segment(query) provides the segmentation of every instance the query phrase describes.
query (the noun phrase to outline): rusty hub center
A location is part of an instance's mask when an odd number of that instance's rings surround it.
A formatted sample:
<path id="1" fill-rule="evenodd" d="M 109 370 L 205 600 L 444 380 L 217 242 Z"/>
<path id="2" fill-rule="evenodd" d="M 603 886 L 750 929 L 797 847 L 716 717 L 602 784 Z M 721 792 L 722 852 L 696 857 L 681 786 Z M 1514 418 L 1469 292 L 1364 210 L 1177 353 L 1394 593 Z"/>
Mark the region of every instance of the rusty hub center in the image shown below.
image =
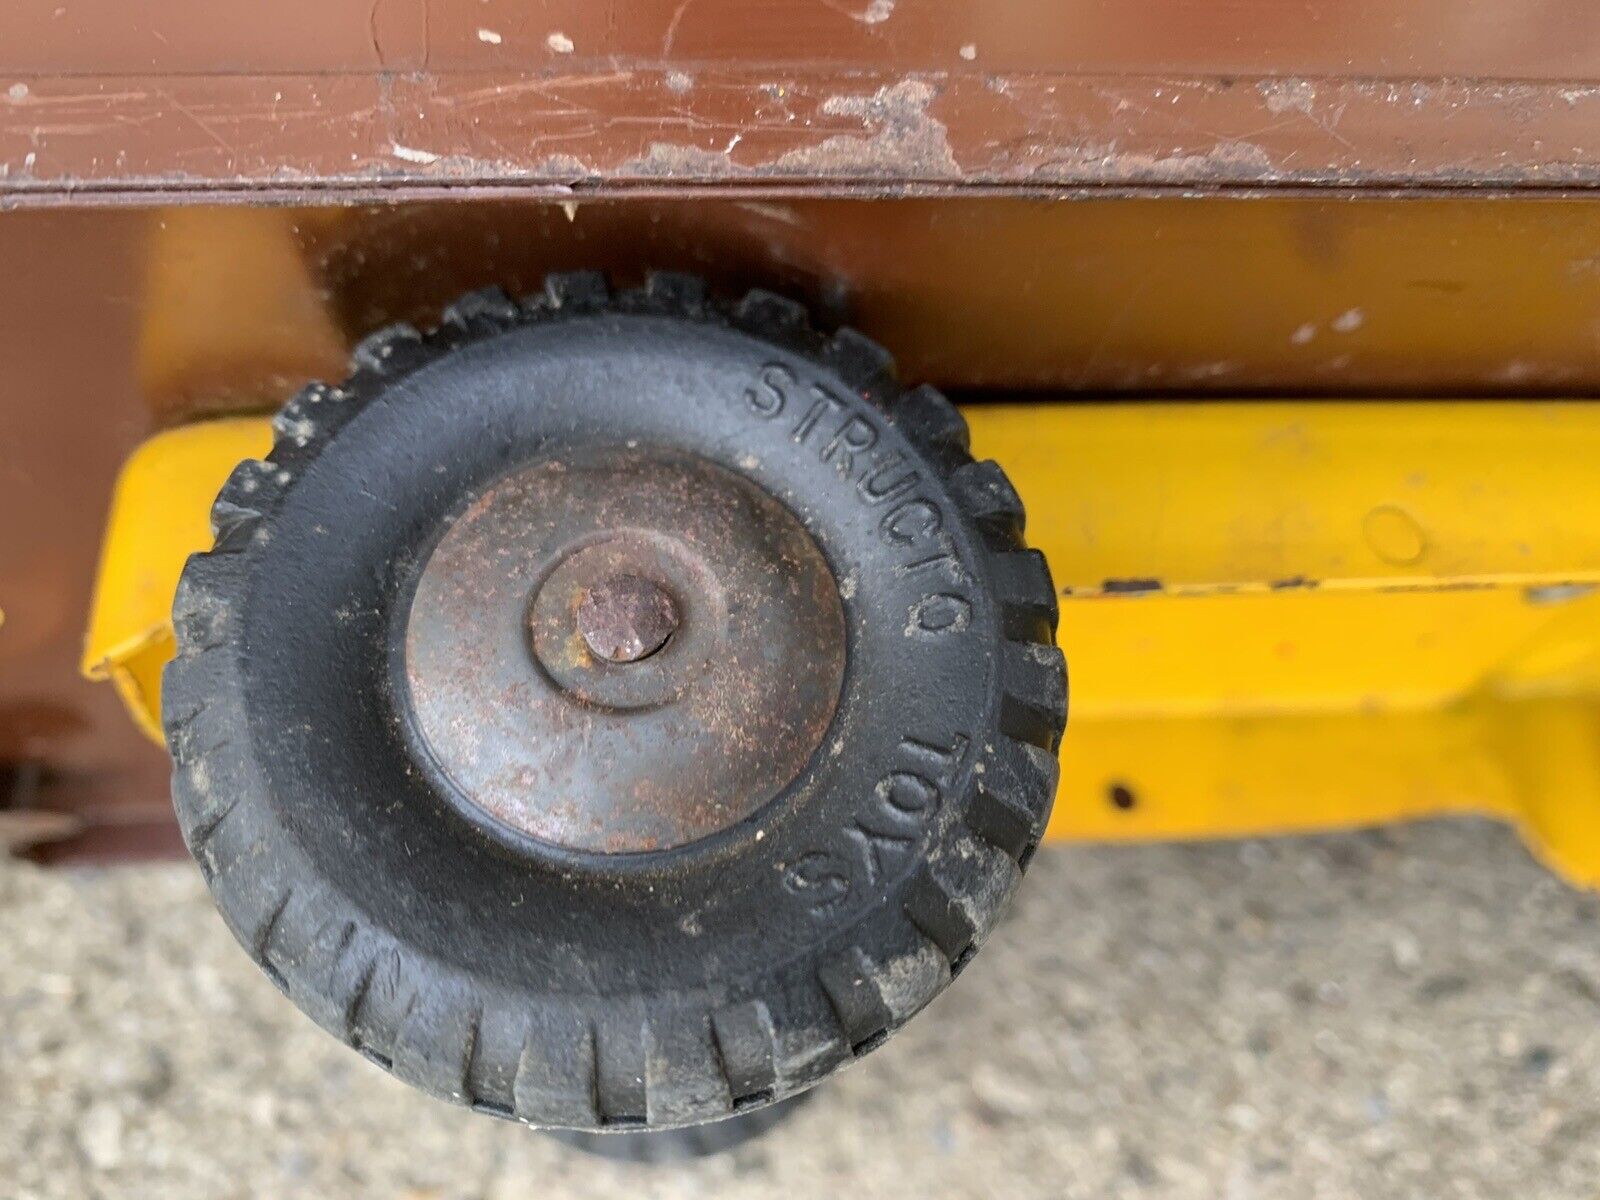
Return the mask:
<path id="1" fill-rule="evenodd" d="M 577 616 L 578 628 L 592 653 L 610 662 L 631 663 L 648 657 L 662 648 L 679 625 L 678 608 L 670 593 L 657 584 L 633 575 L 619 575 L 606 580 L 588 590 L 579 606 Z"/>
<path id="2" fill-rule="evenodd" d="M 843 679 L 845 635 L 840 593 L 819 548 L 789 509 L 741 476 L 696 457 L 617 450 L 592 451 L 533 464 L 489 487 L 446 531 L 422 570 L 407 621 L 404 665 L 413 729 L 467 806 L 510 829 L 571 850 L 634 854 L 686 844 L 736 824 L 772 800 L 801 772 L 831 722 Z"/>

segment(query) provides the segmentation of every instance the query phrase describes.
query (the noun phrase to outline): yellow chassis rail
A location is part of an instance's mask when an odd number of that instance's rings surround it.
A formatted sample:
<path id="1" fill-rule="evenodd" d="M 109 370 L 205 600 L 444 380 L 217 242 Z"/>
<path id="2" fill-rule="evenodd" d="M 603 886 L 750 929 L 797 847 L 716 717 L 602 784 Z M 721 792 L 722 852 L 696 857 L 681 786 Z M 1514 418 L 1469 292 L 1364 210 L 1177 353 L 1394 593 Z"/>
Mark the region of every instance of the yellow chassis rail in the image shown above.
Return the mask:
<path id="1" fill-rule="evenodd" d="M 1600 880 L 1600 403 L 1311 403 L 985 405 L 967 409 L 976 453 L 1003 461 L 1028 506 L 1031 541 L 1047 554 L 1063 597 L 1061 636 L 1073 673 L 1073 705 L 1051 838 L 1108 840 L 1253 835 L 1332 829 L 1445 813 L 1480 812 L 1516 822 L 1545 861 L 1582 885 Z M 159 670 L 173 650 L 168 609 L 185 556 L 209 544 L 209 504 L 232 466 L 271 445 L 266 419 L 233 419 L 183 427 L 151 438 L 126 464 L 113 503 L 84 661 L 87 674 L 113 680 L 140 726 L 159 740 Z"/>

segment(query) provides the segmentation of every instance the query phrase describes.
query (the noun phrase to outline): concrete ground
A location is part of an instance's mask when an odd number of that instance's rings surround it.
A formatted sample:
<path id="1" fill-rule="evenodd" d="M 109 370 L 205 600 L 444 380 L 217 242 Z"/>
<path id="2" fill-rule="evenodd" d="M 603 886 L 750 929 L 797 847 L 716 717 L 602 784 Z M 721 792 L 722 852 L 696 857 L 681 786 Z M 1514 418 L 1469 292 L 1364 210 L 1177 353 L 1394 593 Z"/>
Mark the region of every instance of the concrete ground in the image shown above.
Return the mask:
<path id="1" fill-rule="evenodd" d="M 1596 1200 L 1600 1184 L 1600 899 L 1570 891 L 1534 864 L 1511 835 L 1489 823 L 1449 822 L 1356 835 L 1271 843 L 1043 851 L 1012 917 L 954 989 L 885 1048 L 839 1078 L 777 1133 L 735 1154 L 684 1168 L 635 1168 L 590 1160 L 527 1131 L 447 1107 L 414 1094 L 310 1026 L 249 964 L 212 913 L 197 873 L 186 864 L 95 873 L 51 873 L 0 863 L 0 1197 L 51 1197 L 400 1197 L 409 1200 L 521 1200 L 525 1197 L 1029 1197 L 1356 1200 L 1491 1198 Z"/>

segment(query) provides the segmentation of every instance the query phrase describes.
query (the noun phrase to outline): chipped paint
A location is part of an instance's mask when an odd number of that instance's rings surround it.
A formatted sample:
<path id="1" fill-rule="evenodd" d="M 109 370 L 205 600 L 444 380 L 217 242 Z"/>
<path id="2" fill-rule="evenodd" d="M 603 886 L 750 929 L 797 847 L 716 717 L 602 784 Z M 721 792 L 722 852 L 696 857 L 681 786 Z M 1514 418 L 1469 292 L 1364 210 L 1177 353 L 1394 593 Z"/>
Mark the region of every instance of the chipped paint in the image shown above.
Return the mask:
<path id="1" fill-rule="evenodd" d="M 648 63 L 631 67 L 585 57 L 554 73 L 497 70 L 305 76 L 98 80 L 92 88 L 65 78 L 18 81 L 3 96 L 27 101 L 0 130 L 0 206 L 108 202 L 106 198 L 303 198 L 310 187 L 344 197 L 418 195 L 470 186 L 552 195 L 579 185 L 592 195 L 639 185 L 736 185 L 773 196 L 804 187 L 823 194 L 902 188 L 1002 187 L 1051 195 L 1087 187 L 1180 188 L 1293 186 L 1325 188 L 1600 187 L 1600 147 L 1587 139 L 1600 112 L 1600 88 L 1507 81 L 1155 77 L 925 70 L 910 74 L 803 64 L 796 68 Z M 544 37 L 550 54 L 579 54 L 575 39 L 558 30 Z M 839 0 L 836 11 L 862 13 L 864 0 Z M 436 158 L 406 157 L 403 148 L 429 147 Z"/>
<path id="2" fill-rule="evenodd" d="M 664 142 L 652 142 L 645 154 L 628 161 L 622 168 L 627 173 L 646 177 L 669 178 L 679 177 L 698 178 L 721 178 L 734 174 L 736 169 L 729 158 L 729 149 L 713 150 L 695 146 L 685 146 Z"/>
<path id="3" fill-rule="evenodd" d="M 1268 111 L 1274 114 L 1295 111 L 1308 115 L 1312 114 L 1317 92 L 1314 84 L 1310 80 L 1289 78 L 1262 80 L 1256 87 L 1263 98 Z"/>
<path id="4" fill-rule="evenodd" d="M 1081 175 L 1093 178 L 1115 178 L 1133 181 L 1168 181 L 1197 176 L 1220 180 L 1271 177 L 1276 173 L 1271 155 L 1263 146 L 1247 142 L 1222 142 L 1201 153 L 1178 153 L 1162 156 L 1120 150 L 1115 142 L 1082 147 L 1038 165 L 1034 171 L 1035 178 L 1056 178 Z"/>
<path id="5" fill-rule="evenodd" d="M 423 165 L 430 165 L 440 161 L 441 155 L 425 150 L 401 145 L 394 142 L 391 146 L 391 153 L 394 157 L 407 162 Z"/>
<path id="6" fill-rule="evenodd" d="M 652 140 L 645 152 L 626 161 L 619 170 L 625 174 L 649 178 L 710 180 L 792 175 L 836 176 L 887 175 L 941 178 L 957 177 L 961 171 L 950 147 L 947 128 L 927 111 L 938 94 L 932 85 L 917 78 L 881 87 L 872 94 L 841 94 L 827 97 L 819 107 L 823 116 L 858 119 L 865 132 L 834 134 L 811 146 L 786 152 L 767 162 L 735 163 L 732 152 L 746 139 L 744 131 L 734 132 L 721 147 Z M 774 85 L 772 95 L 783 100 L 785 90 Z"/>
<path id="7" fill-rule="evenodd" d="M 785 153 L 772 165 L 777 172 L 813 174 L 820 176 L 851 174 L 877 175 L 901 173 L 927 178 L 959 177 L 960 170 L 949 141 L 947 127 L 927 111 L 938 93 L 932 84 L 920 79 L 908 79 L 882 87 L 870 95 L 833 95 L 820 106 L 826 115 L 859 118 L 867 130 L 867 135 L 841 134 L 828 137 L 819 144 Z"/>

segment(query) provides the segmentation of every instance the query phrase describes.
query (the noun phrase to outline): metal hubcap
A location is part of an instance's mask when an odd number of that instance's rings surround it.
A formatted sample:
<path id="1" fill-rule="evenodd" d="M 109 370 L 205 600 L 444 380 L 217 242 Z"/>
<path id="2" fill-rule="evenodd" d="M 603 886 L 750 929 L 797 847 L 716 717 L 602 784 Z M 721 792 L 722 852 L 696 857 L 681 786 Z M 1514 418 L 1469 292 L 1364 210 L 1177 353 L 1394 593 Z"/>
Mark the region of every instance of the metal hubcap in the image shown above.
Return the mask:
<path id="1" fill-rule="evenodd" d="M 839 697 L 844 668 L 844 621 L 838 587 L 815 542 L 786 507 L 734 472 L 691 456 L 607 449 L 538 462 L 493 484 L 447 529 L 421 572 L 406 625 L 404 671 L 413 729 L 465 802 L 501 825 L 567 849 L 634 854 L 686 844 L 737 824 L 773 799 L 797 776 L 824 736 Z"/>

